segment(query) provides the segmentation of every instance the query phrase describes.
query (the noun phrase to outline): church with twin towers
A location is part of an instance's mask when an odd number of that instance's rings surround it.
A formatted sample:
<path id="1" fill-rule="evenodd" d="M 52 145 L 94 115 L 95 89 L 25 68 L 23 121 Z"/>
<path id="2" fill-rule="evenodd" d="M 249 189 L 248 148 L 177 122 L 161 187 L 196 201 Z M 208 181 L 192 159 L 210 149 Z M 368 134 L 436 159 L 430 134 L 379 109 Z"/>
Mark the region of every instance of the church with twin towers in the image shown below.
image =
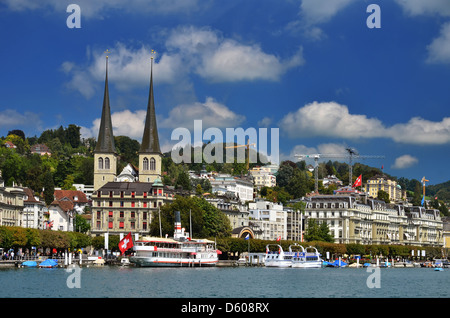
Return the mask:
<path id="1" fill-rule="evenodd" d="M 94 191 L 92 197 L 92 234 L 96 235 L 111 234 L 125 234 L 131 232 L 135 234 L 148 234 L 153 210 L 157 211 L 163 204 L 174 199 L 174 194 L 172 190 L 162 184 L 161 177 L 162 154 L 160 148 L 157 126 L 153 88 L 153 57 L 151 57 L 149 94 L 144 129 L 139 152 L 139 164 L 137 168 L 129 164 L 120 175 L 117 175 L 118 154 L 115 147 L 109 95 L 108 76 L 108 56 L 106 56 L 106 65 L 105 84 L 101 119 L 96 147 L 94 151 Z"/>
<path id="2" fill-rule="evenodd" d="M 105 85 L 103 103 L 100 125 L 96 147 L 94 151 L 94 191 L 105 185 L 106 183 L 116 181 L 117 159 L 117 154 L 114 141 L 113 129 L 109 96 L 108 77 L 108 56 L 106 56 L 106 66 Z M 148 102 L 145 123 L 141 145 L 139 151 L 139 181 L 144 182 L 152 182 L 161 177 L 161 164 L 162 154 L 160 149 L 156 118 L 153 90 L 153 56 L 152 59 L 150 73 L 150 85 Z"/>

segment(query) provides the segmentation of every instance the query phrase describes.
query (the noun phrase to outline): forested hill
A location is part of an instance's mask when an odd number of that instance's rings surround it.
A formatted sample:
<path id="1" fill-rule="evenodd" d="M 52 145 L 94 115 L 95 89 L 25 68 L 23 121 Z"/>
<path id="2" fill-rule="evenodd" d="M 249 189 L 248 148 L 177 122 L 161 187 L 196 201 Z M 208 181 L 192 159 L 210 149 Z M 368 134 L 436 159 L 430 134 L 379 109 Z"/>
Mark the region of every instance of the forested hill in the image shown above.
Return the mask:
<path id="1" fill-rule="evenodd" d="M 0 169 L 6 185 L 17 184 L 32 188 L 38 194 L 44 189 L 48 192 L 47 197 L 52 197 L 54 187 L 69 188 L 75 183 L 93 184 L 93 153 L 96 143 L 95 138 L 81 139 L 80 127 L 74 125 L 51 130 L 44 130 L 40 136 L 27 136 L 20 130 L 11 130 L 6 137 L 0 137 Z M 269 199 L 280 202 L 285 202 L 290 199 L 300 197 L 314 190 L 314 176 L 306 162 L 302 161 L 298 162 L 284 161 L 280 165 L 277 175 L 277 186 L 273 189 L 264 189 L 265 196 Z M 203 169 L 232 174 L 238 176 L 247 174 L 246 163 L 227 160 L 225 147 L 230 145 L 222 145 L 224 163 L 218 163 L 194 162 L 194 150 L 190 148 L 191 154 L 191 163 L 185 164 L 176 164 L 172 161 L 170 153 L 165 153 L 163 161 L 163 180 L 165 184 L 179 186 L 181 177 L 184 187 L 190 186 L 186 180 L 188 170 L 199 171 Z M 115 136 L 116 149 L 119 156 L 117 174 L 129 163 L 138 166 L 138 153 L 140 145 L 138 141 L 125 136 Z M 344 162 L 328 161 L 319 164 L 319 180 L 331 174 L 342 180 L 345 186 L 349 183 L 349 173 L 348 164 Z M 429 198 L 450 202 L 450 181 L 435 185 L 427 185 L 426 192 Z M 379 169 L 359 163 L 354 163 L 353 168 L 353 181 L 361 174 L 364 183 L 370 178 L 383 172 Z M 402 188 L 410 192 L 411 196 L 420 195 L 422 186 L 419 180 L 393 176 L 388 177 L 398 181 Z M 49 157 L 31 154 L 31 147 L 36 144 L 46 144 L 53 154 Z M 325 189 L 319 181 L 319 193 L 332 193 L 332 189 Z M 11 149 L 6 147 L 7 142 L 13 143 L 17 148 Z M 251 160 L 250 168 L 264 164 L 259 161 L 254 164 Z"/>

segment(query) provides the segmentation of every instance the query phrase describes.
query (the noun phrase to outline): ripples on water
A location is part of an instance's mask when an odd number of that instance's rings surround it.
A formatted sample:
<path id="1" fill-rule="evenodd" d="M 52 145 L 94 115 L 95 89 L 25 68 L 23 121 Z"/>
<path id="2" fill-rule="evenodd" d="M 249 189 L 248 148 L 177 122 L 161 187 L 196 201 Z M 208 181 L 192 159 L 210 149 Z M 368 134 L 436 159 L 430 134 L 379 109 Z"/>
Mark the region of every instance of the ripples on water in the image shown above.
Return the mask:
<path id="1" fill-rule="evenodd" d="M 251 267 L 223 268 L 143 268 L 107 266 L 98 268 L 94 267 L 81 268 L 81 288 L 69 288 L 66 281 L 71 273 L 63 269 L 16 268 L 0 269 L 0 297 L 29 298 L 78 298 L 105 298 L 127 297 L 134 298 L 293 298 L 419 298 L 446 298 L 450 296 L 448 285 L 450 281 L 450 269 L 438 272 L 428 268 L 379 268 L 380 288 L 368 288 L 367 281 L 372 272 L 365 269 L 343 268 L 306 269 Z"/>

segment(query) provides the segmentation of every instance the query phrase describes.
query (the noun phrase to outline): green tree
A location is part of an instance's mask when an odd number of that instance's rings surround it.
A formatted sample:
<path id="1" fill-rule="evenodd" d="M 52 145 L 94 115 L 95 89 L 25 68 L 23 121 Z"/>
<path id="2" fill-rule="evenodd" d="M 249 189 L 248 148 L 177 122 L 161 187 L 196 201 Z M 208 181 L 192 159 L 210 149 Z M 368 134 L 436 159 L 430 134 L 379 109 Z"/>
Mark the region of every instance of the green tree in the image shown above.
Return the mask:
<path id="1" fill-rule="evenodd" d="M 378 193 L 378 199 L 384 201 L 386 203 L 390 203 L 389 194 L 386 192 L 382 190 L 379 190 Z"/>
<path id="2" fill-rule="evenodd" d="M 90 229 L 90 224 L 82 215 L 76 214 L 75 219 L 75 226 L 74 224 L 75 230 L 76 232 L 85 233 L 87 233 Z"/>
<path id="3" fill-rule="evenodd" d="M 229 220 L 224 213 L 209 203 L 204 198 L 194 197 L 185 197 L 177 196 L 174 201 L 161 207 L 159 211 L 153 212 L 152 219 L 150 226 L 150 233 L 156 236 L 160 236 L 160 222 L 159 215 L 161 215 L 161 221 L 162 235 L 168 234 L 169 236 L 173 236 L 174 230 L 174 219 L 175 211 L 180 211 L 181 225 L 191 233 L 191 237 L 225 237 L 231 235 L 231 226 Z M 192 223 L 192 229 L 189 228 Z"/>
<path id="4" fill-rule="evenodd" d="M 43 181 L 44 193 L 43 191 L 44 197 L 44 199 L 47 206 L 51 204 L 53 202 L 54 198 L 54 185 L 52 173 L 48 171 L 44 174 Z"/>
<path id="5" fill-rule="evenodd" d="M 325 221 L 321 223 L 318 230 L 320 239 L 318 240 L 322 241 L 329 242 L 331 243 L 334 242 L 334 239 L 330 233 L 330 231 L 327 222 L 326 223 Z"/>

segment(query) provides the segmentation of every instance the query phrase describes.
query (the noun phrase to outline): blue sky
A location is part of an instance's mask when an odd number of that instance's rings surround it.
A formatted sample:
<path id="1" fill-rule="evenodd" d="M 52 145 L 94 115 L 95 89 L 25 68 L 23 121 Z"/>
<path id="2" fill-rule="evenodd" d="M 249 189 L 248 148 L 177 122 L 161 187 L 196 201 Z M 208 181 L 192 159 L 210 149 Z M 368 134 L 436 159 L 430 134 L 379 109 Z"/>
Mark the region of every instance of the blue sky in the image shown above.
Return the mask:
<path id="1" fill-rule="evenodd" d="M 173 130 L 180 127 L 193 128 L 194 120 L 202 120 L 203 128 L 279 128 L 279 158 L 295 160 L 294 155 L 304 153 L 344 153 L 346 147 L 353 147 L 362 155 L 385 155 L 385 160 L 366 159 L 363 163 L 377 167 L 394 176 L 421 179 L 423 175 L 433 184 L 449 181 L 448 159 L 450 154 L 450 7 L 447 0 L 394 0 L 388 1 L 336 0 L 293 0 L 277 1 L 257 0 L 225 1 L 201 0 L 58 1 L 7 0 L 0 3 L 0 136 L 5 136 L 10 129 L 22 129 L 27 136 L 39 135 L 44 130 L 75 124 L 81 127 L 84 137 L 97 137 L 104 88 L 105 50 L 109 49 L 109 81 L 114 133 L 141 140 L 148 95 L 151 50 L 155 50 L 154 69 L 155 102 L 162 150 L 169 151 L 179 140 L 170 140 Z M 65 10 L 71 2 L 81 7 L 81 28 L 68 28 L 66 22 L 70 14 Z M 379 4 L 381 28 L 368 28 L 366 21 L 372 12 L 365 11 L 370 4 Z"/>

